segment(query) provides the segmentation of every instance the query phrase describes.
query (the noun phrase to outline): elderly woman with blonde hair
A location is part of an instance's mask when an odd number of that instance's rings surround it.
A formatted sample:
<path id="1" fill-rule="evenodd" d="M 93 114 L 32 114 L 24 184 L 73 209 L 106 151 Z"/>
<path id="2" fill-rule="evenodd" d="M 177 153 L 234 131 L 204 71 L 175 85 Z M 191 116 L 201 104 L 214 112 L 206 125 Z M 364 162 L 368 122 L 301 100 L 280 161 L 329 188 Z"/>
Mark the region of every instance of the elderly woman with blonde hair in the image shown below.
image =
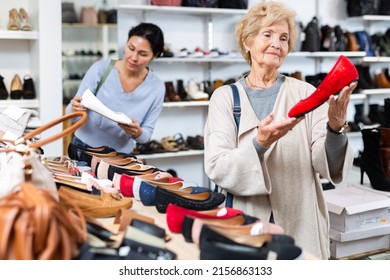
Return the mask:
<path id="1" fill-rule="evenodd" d="M 210 101 L 208 118 L 204 129 L 205 153 L 205 170 L 210 179 L 225 191 L 233 194 L 233 206 L 266 222 L 270 221 L 283 227 L 286 234 L 295 238 L 295 243 L 305 251 L 322 259 L 329 259 L 329 219 L 320 179 L 320 175 L 334 184 L 343 183 L 352 165 L 353 153 L 349 145 L 347 136 L 340 132 L 345 124 L 350 95 L 356 86 L 356 82 L 349 83 L 343 87 L 337 99 L 330 93 L 326 102 L 300 116 L 287 117 L 289 111 L 297 102 L 310 96 L 317 89 L 308 83 L 279 73 L 279 69 L 289 52 L 293 50 L 298 33 L 295 24 L 295 11 L 284 4 L 268 0 L 252 7 L 236 26 L 236 39 L 244 58 L 250 66 L 250 72 L 234 83 L 240 100 L 241 112 L 238 128 L 233 117 L 233 87 L 228 85 L 222 86 L 214 92 Z"/>

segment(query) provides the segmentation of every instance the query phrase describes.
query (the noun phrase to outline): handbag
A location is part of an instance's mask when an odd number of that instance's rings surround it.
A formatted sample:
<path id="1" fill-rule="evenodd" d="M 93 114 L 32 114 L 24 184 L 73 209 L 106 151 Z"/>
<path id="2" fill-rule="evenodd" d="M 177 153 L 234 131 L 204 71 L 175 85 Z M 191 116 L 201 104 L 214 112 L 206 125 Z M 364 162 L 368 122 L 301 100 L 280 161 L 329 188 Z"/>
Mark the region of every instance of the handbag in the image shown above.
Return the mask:
<path id="1" fill-rule="evenodd" d="M 85 219 L 81 211 L 76 207 L 69 211 L 52 196 L 52 191 L 47 189 L 38 189 L 32 182 L 24 182 L 20 184 L 20 189 L 0 199 L 0 260 L 29 260 L 72 259 L 78 256 L 79 252 L 79 248 L 86 240 L 86 226 Z"/>
<path id="2" fill-rule="evenodd" d="M 26 181 L 31 182 L 36 188 L 49 189 L 55 191 L 56 187 L 50 171 L 44 166 L 40 159 L 40 155 L 37 151 L 40 147 L 72 133 L 84 124 L 87 120 L 87 113 L 81 111 L 68 114 L 36 129 L 15 140 L 0 139 L 1 142 L 7 143 L 5 147 L 0 148 L 0 198 L 18 190 L 20 184 Z M 50 137 L 34 142 L 30 140 L 35 136 L 52 127 L 67 120 L 76 117 L 80 117 L 77 121 L 67 128 L 59 133 Z"/>

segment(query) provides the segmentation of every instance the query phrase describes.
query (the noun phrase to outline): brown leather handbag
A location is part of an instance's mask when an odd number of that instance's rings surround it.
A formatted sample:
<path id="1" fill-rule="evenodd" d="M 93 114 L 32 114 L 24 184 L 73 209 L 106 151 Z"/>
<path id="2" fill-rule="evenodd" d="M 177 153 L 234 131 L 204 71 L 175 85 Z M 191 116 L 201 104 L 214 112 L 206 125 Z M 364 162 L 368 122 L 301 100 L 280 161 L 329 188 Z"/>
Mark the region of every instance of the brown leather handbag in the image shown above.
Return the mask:
<path id="1" fill-rule="evenodd" d="M 0 199 L 0 259 L 5 260 L 28 260 L 73 259 L 78 255 L 80 246 L 86 241 L 86 226 L 85 219 L 80 209 L 75 207 L 71 210 L 69 210 L 57 201 L 53 196 L 51 191 L 47 189 L 38 189 L 31 183 L 26 182 L 20 185 L 20 190 Z"/>
<path id="2" fill-rule="evenodd" d="M 0 187 L 2 195 L 0 199 L 0 259 L 44 259 L 72 259 L 78 255 L 78 249 L 86 239 L 86 224 L 82 211 L 72 202 L 67 202 L 74 207 L 67 208 L 58 201 L 58 194 L 52 177 L 47 169 L 39 160 L 39 156 L 35 151 L 35 149 L 71 133 L 86 122 L 88 115 L 84 112 L 76 112 L 64 116 L 49 123 L 14 141 L 2 139 L 0 141 L 7 143 L 6 147 L 0 149 L 0 153 L 5 160 L 0 163 Z M 30 139 L 51 127 L 73 117 L 81 117 L 73 125 L 58 134 L 36 142 L 30 142 Z"/>

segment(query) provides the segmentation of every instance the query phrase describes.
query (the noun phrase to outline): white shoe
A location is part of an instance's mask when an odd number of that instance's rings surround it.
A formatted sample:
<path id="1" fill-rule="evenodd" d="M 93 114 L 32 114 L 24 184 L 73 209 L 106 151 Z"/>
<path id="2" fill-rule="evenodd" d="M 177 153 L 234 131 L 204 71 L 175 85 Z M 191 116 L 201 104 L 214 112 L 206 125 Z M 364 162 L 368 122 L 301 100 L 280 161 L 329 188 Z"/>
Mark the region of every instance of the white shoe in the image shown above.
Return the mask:
<path id="1" fill-rule="evenodd" d="M 190 79 L 189 83 L 188 94 L 192 100 L 207 100 L 209 99 L 209 95 L 206 93 L 200 90 L 195 80 L 196 79 Z"/>
<path id="2" fill-rule="evenodd" d="M 127 124 L 133 123 L 132 122 L 132 120 L 123 113 L 121 112 L 115 112 L 110 109 L 103 104 L 88 88 L 83 94 L 81 104 L 88 109 L 89 109 L 109 119 L 118 123 Z"/>

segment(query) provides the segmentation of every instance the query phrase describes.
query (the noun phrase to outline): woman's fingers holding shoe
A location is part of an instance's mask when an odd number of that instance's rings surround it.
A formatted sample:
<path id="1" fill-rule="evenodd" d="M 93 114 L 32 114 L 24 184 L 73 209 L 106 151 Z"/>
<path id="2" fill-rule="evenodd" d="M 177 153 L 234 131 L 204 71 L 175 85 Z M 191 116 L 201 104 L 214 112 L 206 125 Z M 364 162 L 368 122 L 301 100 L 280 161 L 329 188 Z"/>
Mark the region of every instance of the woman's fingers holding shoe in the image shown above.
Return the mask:
<path id="1" fill-rule="evenodd" d="M 72 99 L 71 104 L 72 102 L 72 111 L 85 111 L 86 109 L 81 103 L 82 97 L 78 96 L 76 96 Z"/>

